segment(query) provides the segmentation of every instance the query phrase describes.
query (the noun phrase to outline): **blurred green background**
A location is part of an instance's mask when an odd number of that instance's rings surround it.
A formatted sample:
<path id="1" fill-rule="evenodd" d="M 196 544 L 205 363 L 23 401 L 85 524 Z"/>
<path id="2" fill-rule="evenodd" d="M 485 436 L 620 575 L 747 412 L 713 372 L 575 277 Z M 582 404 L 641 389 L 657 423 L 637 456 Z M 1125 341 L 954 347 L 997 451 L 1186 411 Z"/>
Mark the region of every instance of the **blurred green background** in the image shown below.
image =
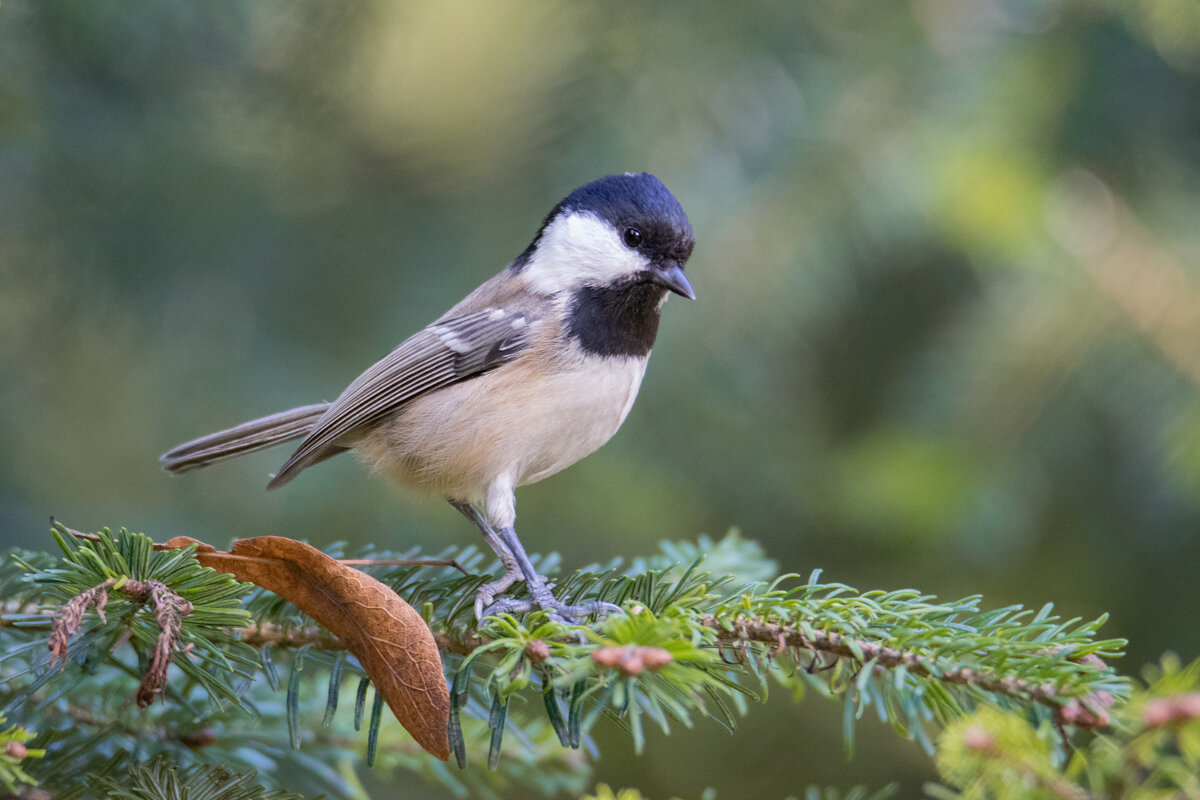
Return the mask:
<path id="1" fill-rule="evenodd" d="M 1105 633 L 1131 638 L 1127 674 L 1171 648 L 1187 659 L 1200 655 L 1200 8 L 1196 0 L 821 0 L 803 3 L 455 2 L 120 2 L 4 0 L 0 8 L 0 544 L 46 548 L 49 514 L 82 529 L 124 525 L 162 539 L 183 534 L 215 543 L 260 534 L 434 548 L 474 541 L 472 529 L 443 502 L 398 494 L 347 457 L 321 465 L 279 493 L 262 488 L 287 453 L 275 450 L 174 480 L 159 472 L 156 456 L 177 442 L 269 412 L 334 397 L 357 373 L 518 254 L 554 203 L 575 186 L 609 172 L 651 170 L 675 192 L 692 218 L 698 244 L 688 270 L 700 300 L 671 302 L 639 402 L 615 441 L 568 472 L 518 493 L 522 537 L 532 551 L 558 549 L 569 566 L 653 552 L 657 541 L 740 528 L 790 572 L 824 568 L 826 577 L 864 588 L 915 587 L 947 597 L 983 591 L 988 605 L 1054 603 L 1066 617 L 1113 614 Z M 782 797 L 807 784 L 901 781 L 908 797 L 933 773 L 924 754 L 872 720 L 860 722 L 857 756 L 843 756 L 838 709 L 821 699 L 772 700 L 731 736 L 710 724 L 653 738 L 640 758 L 620 731 L 601 732 L 596 778 L 662 798 L 717 787 L 719 797 Z"/>

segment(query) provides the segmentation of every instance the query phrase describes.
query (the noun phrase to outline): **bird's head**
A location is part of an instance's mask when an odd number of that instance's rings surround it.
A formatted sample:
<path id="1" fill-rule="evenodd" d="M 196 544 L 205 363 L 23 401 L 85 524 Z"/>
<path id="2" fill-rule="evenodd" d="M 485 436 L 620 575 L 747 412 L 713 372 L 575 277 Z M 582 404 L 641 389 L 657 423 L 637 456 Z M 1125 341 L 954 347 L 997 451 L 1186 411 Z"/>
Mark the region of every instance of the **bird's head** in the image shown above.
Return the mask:
<path id="1" fill-rule="evenodd" d="M 611 290 L 638 289 L 653 285 L 693 300 L 696 296 L 683 270 L 694 247 L 692 227 L 678 201 L 658 179 L 646 172 L 606 176 L 574 190 L 550 212 L 532 243 L 509 267 L 522 276 L 533 291 L 546 295 L 575 292 L 583 288 Z"/>

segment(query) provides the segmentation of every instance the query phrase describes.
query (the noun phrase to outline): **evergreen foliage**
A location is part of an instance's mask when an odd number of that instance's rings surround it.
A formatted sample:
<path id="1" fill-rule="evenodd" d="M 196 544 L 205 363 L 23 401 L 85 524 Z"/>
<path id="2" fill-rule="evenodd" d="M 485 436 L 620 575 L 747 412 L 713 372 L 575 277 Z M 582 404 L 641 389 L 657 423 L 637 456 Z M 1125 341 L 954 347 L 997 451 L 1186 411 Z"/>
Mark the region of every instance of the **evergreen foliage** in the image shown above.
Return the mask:
<path id="1" fill-rule="evenodd" d="M 1189 797 L 1200 748 L 1188 706 L 1161 708 L 1156 726 L 1145 723 L 1151 697 L 1195 692 L 1198 668 L 1165 664 L 1162 676 L 1128 702 L 1133 685 L 1101 660 L 1119 656 L 1124 642 L 1097 636 L 1103 621 L 1060 620 L 1050 607 L 985 609 L 979 596 L 946 603 L 913 590 L 871 591 L 789 575 L 776 577 L 756 545 L 732 534 L 721 541 L 667 544 L 653 557 L 584 570 L 560 579 L 557 591 L 570 603 L 609 600 L 628 612 L 589 625 L 565 626 L 539 613 L 491 618 L 477 628 L 470 612 L 474 590 L 497 569 L 472 548 L 438 554 L 461 567 L 409 565 L 367 568 L 422 612 L 437 637 L 452 690 L 451 741 L 459 766 L 486 761 L 462 770 L 427 757 L 387 715 L 358 663 L 326 632 L 285 601 L 196 563 L 192 548 L 156 551 L 150 538 L 122 530 L 79 542 L 56 529 L 61 558 L 14 552 L 0 561 L 0 586 L 7 604 L 0 632 L 0 698 L 46 755 L 12 766 L 57 796 L 71 797 L 81 775 L 94 774 L 112 799 L 151 796 L 145 786 L 191 786 L 196 797 L 283 798 L 275 789 L 339 798 L 364 798 L 355 769 L 406 770 L 462 796 L 490 797 L 507 785 L 577 796 L 586 789 L 589 733 L 603 719 L 614 720 L 641 750 L 648 724 L 667 730 L 706 718 L 732 730 L 752 699 L 765 701 L 774 687 L 795 698 L 811 690 L 844 703 L 846 745 L 852 742 L 855 722 L 868 711 L 933 752 L 933 729 L 943 729 L 936 758 L 947 786 L 929 788 L 936 798 L 1015 797 L 1007 788 L 1022 782 L 1058 791 L 1077 782 L 1103 782 L 1117 769 L 1136 762 Z M 174 661 L 161 701 L 131 715 L 131 698 L 146 673 L 161 630 L 148 598 L 121 592 L 132 581 L 157 581 L 192 605 L 178 626 Z M 45 645 L 54 622 L 97 587 L 107 587 L 106 601 L 88 609 L 61 671 Z M 1078 728 L 1098 728 L 1112 722 L 1113 733 L 1091 737 L 1087 749 L 1071 750 Z M 363 559 L 413 558 L 415 553 L 353 553 Z M 882 797 L 861 788 L 844 797 Z M 251 787 L 255 769 L 268 790 Z"/>
<path id="2" fill-rule="evenodd" d="M 944 786 L 928 787 L 928 794 L 937 800 L 1088 800 L 1095 797 L 1117 800 L 1200 799 L 1200 660 L 1184 668 L 1174 656 L 1166 656 L 1160 666 L 1145 670 L 1146 686 L 1117 709 L 1110 729 L 1063 758 L 1026 719 L 984 708 L 949 725 L 942 735 L 937 759 L 940 775 L 953 789 Z"/>
<path id="3" fill-rule="evenodd" d="M 13 725 L 0 730 L 0 784 L 8 793 L 17 793 L 22 786 L 33 786 L 37 782 L 21 767 L 21 762 L 28 758 L 36 759 L 44 756 L 44 750 L 37 748 L 33 749 L 26 747 L 25 743 L 34 738 L 34 734 L 19 725 Z M 0 726 L 5 722 L 5 717 L 0 714 Z"/>
<path id="4" fill-rule="evenodd" d="M 875 791 L 859 786 L 844 792 L 828 787 L 809 787 L 802 796 L 803 800 L 884 800 L 894 795 L 897 787 L 889 786 Z M 596 790 L 580 800 L 646 800 L 639 791 L 632 789 L 622 789 L 614 792 L 609 786 L 602 784 L 596 787 Z M 716 793 L 709 791 L 703 794 L 699 800 L 718 800 Z"/>
<path id="5" fill-rule="evenodd" d="M 235 774 L 222 766 L 197 764 L 181 769 L 173 765 L 168 757 L 158 756 L 143 764 L 129 764 L 120 775 L 97 776 L 95 786 L 82 786 L 59 795 L 59 800 L 73 800 L 96 796 L 104 800 L 232 800 L 304 800 L 301 796 L 290 792 L 264 789 L 252 783 L 256 776 L 253 770 Z"/>

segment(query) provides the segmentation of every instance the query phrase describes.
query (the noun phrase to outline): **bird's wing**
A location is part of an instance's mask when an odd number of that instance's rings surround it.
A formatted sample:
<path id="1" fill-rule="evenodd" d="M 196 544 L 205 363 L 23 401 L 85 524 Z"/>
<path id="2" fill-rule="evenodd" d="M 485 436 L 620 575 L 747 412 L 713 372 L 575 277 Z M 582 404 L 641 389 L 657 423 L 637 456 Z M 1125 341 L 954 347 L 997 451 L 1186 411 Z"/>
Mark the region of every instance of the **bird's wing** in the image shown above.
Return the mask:
<path id="1" fill-rule="evenodd" d="M 275 488 L 288 482 L 304 469 L 345 448 L 339 441 L 355 430 L 378 420 L 400 406 L 427 392 L 480 375 L 511 361 L 529 342 L 537 319 L 528 313 L 496 307 L 440 320 L 405 341 L 355 379 L 330 406 L 298 448 L 270 481 L 267 488 Z"/>

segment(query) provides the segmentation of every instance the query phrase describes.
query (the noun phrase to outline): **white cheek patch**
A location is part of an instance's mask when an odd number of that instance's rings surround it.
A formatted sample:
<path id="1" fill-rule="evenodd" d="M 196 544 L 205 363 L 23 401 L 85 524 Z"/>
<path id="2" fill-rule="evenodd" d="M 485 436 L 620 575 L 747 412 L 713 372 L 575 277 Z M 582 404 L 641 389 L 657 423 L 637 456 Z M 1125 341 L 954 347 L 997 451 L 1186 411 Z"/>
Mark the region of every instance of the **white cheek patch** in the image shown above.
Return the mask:
<path id="1" fill-rule="evenodd" d="M 556 294 L 585 284 L 604 285 L 646 269 L 650 263 L 641 253 L 624 245 L 618 232 L 610 225 L 588 212 L 570 212 L 555 219 L 544 231 L 536 249 L 526 265 L 523 275 L 531 289 L 542 294 Z"/>

